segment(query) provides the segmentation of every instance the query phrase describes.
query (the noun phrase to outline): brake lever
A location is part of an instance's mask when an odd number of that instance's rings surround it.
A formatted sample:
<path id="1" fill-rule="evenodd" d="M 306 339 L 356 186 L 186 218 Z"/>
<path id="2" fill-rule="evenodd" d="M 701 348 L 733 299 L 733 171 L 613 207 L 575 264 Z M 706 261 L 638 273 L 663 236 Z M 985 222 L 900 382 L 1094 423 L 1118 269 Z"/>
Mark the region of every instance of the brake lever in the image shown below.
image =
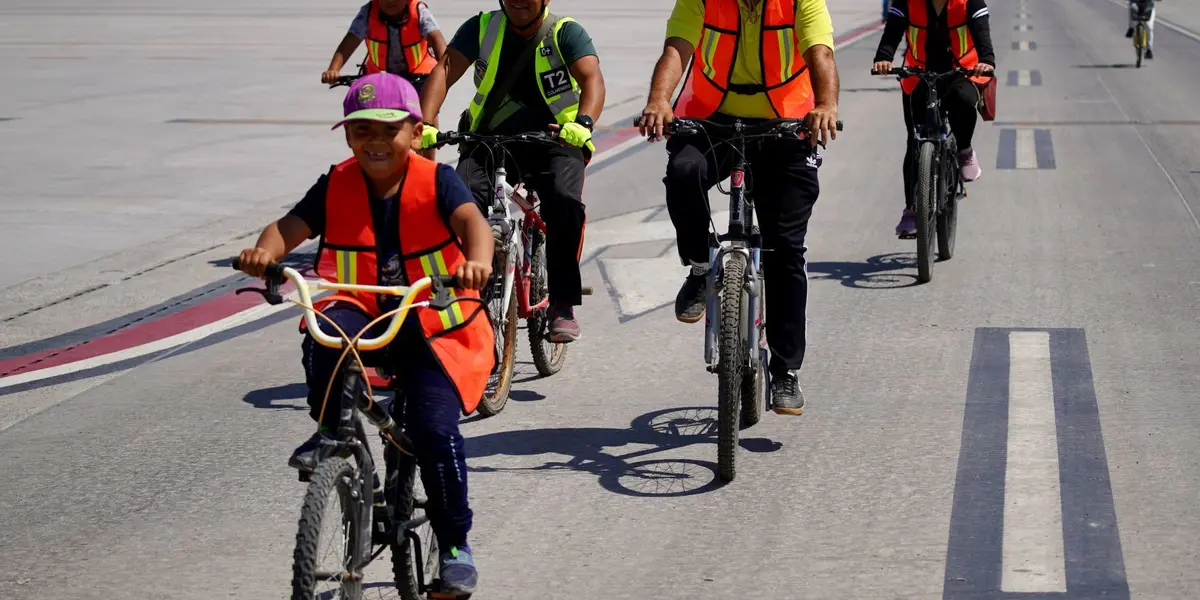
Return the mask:
<path id="1" fill-rule="evenodd" d="M 453 298 L 451 297 L 449 288 L 443 285 L 441 281 L 435 278 L 431 285 L 433 292 L 428 303 L 429 307 L 435 310 L 440 311 L 448 309 L 453 302 Z"/>
<path id="2" fill-rule="evenodd" d="M 265 289 L 252 287 L 243 288 L 236 290 L 235 294 L 240 295 L 244 293 L 256 293 L 261 295 L 268 304 L 273 305 L 281 305 L 284 301 L 279 291 L 279 284 L 268 281 Z"/>

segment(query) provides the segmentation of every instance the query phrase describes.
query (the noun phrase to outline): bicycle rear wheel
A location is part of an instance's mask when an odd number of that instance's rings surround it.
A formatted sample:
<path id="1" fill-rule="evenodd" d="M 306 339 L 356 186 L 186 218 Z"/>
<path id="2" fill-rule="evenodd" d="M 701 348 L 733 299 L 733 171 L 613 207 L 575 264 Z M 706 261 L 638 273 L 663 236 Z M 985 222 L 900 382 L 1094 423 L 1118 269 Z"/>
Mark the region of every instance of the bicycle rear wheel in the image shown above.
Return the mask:
<path id="1" fill-rule="evenodd" d="M 393 509 L 392 518 L 398 530 L 391 547 L 394 579 L 400 596 L 403 600 L 423 600 L 422 591 L 429 588 L 438 576 L 439 552 L 437 540 L 429 523 L 425 510 L 427 500 L 417 497 L 423 490 L 419 480 L 416 459 L 392 449 L 391 464 L 397 465 L 388 496 Z"/>
<path id="2" fill-rule="evenodd" d="M 345 600 L 359 600 L 362 596 L 362 561 L 369 552 L 369 534 L 361 524 L 371 517 L 362 498 L 354 499 L 358 478 L 356 470 L 347 460 L 340 457 L 331 457 L 322 461 L 314 473 L 307 490 L 301 514 L 294 553 L 292 600 L 311 600 L 315 598 Z M 336 555 L 336 560 L 323 565 L 321 561 L 332 553 Z M 337 513 L 326 512 L 336 502 Z"/>
<path id="3" fill-rule="evenodd" d="M 925 283 L 931 281 L 934 261 L 936 228 L 935 224 L 937 200 L 936 196 L 940 181 L 938 180 L 939 170 L 936 160 L 936 145 L 932 142 L 924 142 L 920 145 L 918 157 L 918 177 L 916 195 L 918 281 Z"/>
<path id="4" fill-rule="evenodd" d="M 560 371 L 564 365 L 567 349 L 567 344 L 550 342 L 547 337 L 550 323 L 548 308 L 537 311 L 527 321 L 527 330 L 533 362 L 541 376 L 551 376 Z M 548 297 L 548 280 L 546 266 L 545 238 L 541 232 L 534 232 L 531 244 L 531 276 L 529 296 L 530 305 L 536 305 Z"/>
<path id="5" fill-rule="evenodd" d="M 503 276 L 495 284 L 499 289 L 494 293 L 488 309 L 493 324 L 498 360 L 495 370 L 489 378 L 483 397 L 478 407 L 479 412 L 486 417 L 494 416 L 503 410 L 509 398 L 515 367 L 515 348 L 517 339 L 518 319 L 518 310 L 517 290 L 514 284 L 508 298 L 508 310 L 504 311 Z"/>
<path id="6" fill-rule="evenodd" d="M 953 137 L 951 137 L 942 162 L 942 180 L 944 184 L 939 187 L 939 199 L 943 201 L 941 206 L 937 213 L 936 234 L 938 249 L 938 258 L 942 260 L 950 260 L 953 256 L 956 237 L 957 215 L 957 203 L 959 198 L 960 176 L 957 161 L 953 158 L 957 156 L 957 147 Z"/>
<path id="7" fill-rule="evenodd" d="M 722 481 L 731 482 L 736 476 L 736 454 L 738 445 L 744 365 L 745 361 L 744 312 L 746 256 L 738 252 L 732 252 L 724 266 L 720 305 L 718 341 L 719 346 L 718 369 L 718 475 Z"/>

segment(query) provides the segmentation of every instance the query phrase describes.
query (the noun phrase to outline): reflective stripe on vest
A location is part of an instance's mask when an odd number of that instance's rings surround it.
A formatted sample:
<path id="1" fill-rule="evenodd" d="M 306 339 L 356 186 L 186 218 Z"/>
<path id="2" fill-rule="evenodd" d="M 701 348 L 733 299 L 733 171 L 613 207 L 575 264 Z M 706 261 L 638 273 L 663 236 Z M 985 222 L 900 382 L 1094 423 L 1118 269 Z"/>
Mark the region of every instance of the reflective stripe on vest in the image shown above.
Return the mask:
<path id="1" fill-rule="evenodd" d="M 317 276 L 338 282 L 373 285 L 379 282 L 376 241 L 366 180 L 356 160 L 351 159 L 332 168 L 329 175 L 326 203 L 326 224 L 315 266 Z M 448 310 L 418 309 L 416 313 L 423 333 L 443 370 L 454 384 L 466 414 L 473 412 L 479 403 L 496 360 L 493 330 L 477 291 L 462 291 L 456 296 L 469 299 L 453 303 Z M 453 274 L 466 259 L 458 240 L 440 214 L 436 194 L 437 164 L 412 153 L 398 205 L 401 260 L 409 283 L 433 274 Z M 346 294 L 373 317 L 380 315 L 378 299 L 372 294 Z M 426 301 L 431 297 L 428 291 L 415 298 L 416 302 Z"/>
<path id="2" fill-rule="evenodd" d="M 967 0 L 948 0 L 945 9 L 949 31 L 950 52 L 955 64 L 963 68 L 972 69 L 979 63 L 978 56 L 968 25 Z M 909 25 L 906 38 L 907 46 L 904 64 L 909 67 L 926 68 L 929 20 L 927 10 L 927 0 L 916 0 L 908 5 L 908 14 Z M 903 92 L 909 95 L 914 91 L 920 80 L 916 77 L 908 77 L 901 81 Z M 988 79 L 972 77 L 971 81 L 981 85 L 987 83 Z"/>
<path id="3" fill-rule="evenodd" d="M 554 117 L 556 123 L 562 125 L 573 122 L 578 115 L 580 98 L 580 87 L 565 61 L 559 42 L 559 33 L 566 24 L 575 20 L 567 17 L 559 18 L 546 12 L 544 17 L 557 19 L 553 30 L 540 43 L 535 53 L 535 75 L 539 91 Z M 475 66 L 474 78 L 476 90 L 469 109 L 471 131 L 477 131 L 485 125 L 480 122 L 488 96 L 496 83 L 500 56 L 504 38 L 507 31 L 507 18 L 501 10 L 480 14 L 480 57 Z M 493 115 L 489 126 L 497 124 L 512 116 L 519 107 L 513 103 L 507 103 Z"/>
<path id="4" fill-rule="evenodd" d="M 409 2 L 407 19 L 400 27 L 400 40 L 410 74 L 425 75 L 432 72 L 437 60 L 430 54 L 427 40 L 420 34 L 419 13 L 420 7 L 425 6 L 423 2 L 413 0 Z M 386 71 L 387 67 L 390 41 L 390 29 L 380 13 L 379 0 L 373 0 L 368 23 L 367 56 L 364 65 L 368 74 Z"/>
<path id="5" fill-rule="evenodd" d="M 814 106 L 813 92 L 807 66 L 800 51 L 795 26 L 796 0 L 763 0 L 762 28 L 759 46 L 762 84 L 754 86 L 766 96 L 776 116 L 784 118 L 803 118 Z M 706 118 L 718 111 L 731 87 L 731 77 L 742 35 L 741 16 L 737 0 L 706 0 L 704 30 L 692 58 L 692 66 L 677 104 L 676 114 L 685 117 Z"/>

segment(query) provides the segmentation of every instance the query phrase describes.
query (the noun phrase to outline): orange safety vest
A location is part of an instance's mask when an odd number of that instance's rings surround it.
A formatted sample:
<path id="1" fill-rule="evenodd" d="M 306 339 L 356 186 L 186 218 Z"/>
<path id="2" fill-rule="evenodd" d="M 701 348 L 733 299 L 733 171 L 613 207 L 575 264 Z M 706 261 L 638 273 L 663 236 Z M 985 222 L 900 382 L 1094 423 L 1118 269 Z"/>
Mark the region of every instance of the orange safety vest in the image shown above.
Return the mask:
<path id="1" fill-rule="evenodd" d="M 801 118 L 814 108 L 813 92 L 807 66 L 799 49 L 796 31 L 796 0 L 764 0 L 760 46 L 763 85 L 747 85 L 731 84 L 730 79 L 737 56 L 741 33 L 741 17 L 737 0 L 707 0 L 705 4 L 704 29 L 693 56 L 691 70 L 677 104 L 677 114 L 682 117 L 707 118 L 717 111 L 728 93 L 766 94 L 775 113 L 781 118 Z"/>
<path id="2" fill-rule="evenodd" d="M 410 0 L 408 7 L 408 17 L 400 28 L 400 41 L 407 60 L 409 74 L 424 75 L 431 73 L 437 61 L 429 52 L 428 42 L 421 34 L 419 24 L 419 8 L 426 5 L 416 0 Z M 388 24 L 384 22 L 379 6 L 380 0 L 372 0 L 368 25 L 367 54 L 365 65 L 367 74 L 387 71 L 390 37 Z"/>
<path id="3" fill-rule="evenodd" d="M 973 69 L 979 62 L 976 48 L 968 26 L 967 0 L 948 0 L 946 7 L 952 57 L 961 68 Z M 927 32 L 929 25 L 926 0 L 914 0 L 908 4 L 908 16 L 907 49 L 905 56 L 904 65 L 908 67 L 918 67 L 924 69 L 926 65 Z M 920 80 L 916 76 L 904 78 L 901 82 L 904 94 L 912 94 Z M 971 81 L 981 85 L 990 81 L 986 78 L 971 77 Z"/>
<path id="4" fill-rule="evenodd" d="M 329 174 L 326 202 L 326 224 L 315 266 L 315 274 L 329 281 L 365 285 L 377 285 L 379 280 L 377 249 L 366 179 L 356 160 L 352 158 L 332 168 Z M 436 163 L 412 153 L 399 202 L 400 256 L 408 282 L 414 282 L 427 276 L 453 274 L 466 259 L 460 242 L 439 213 L 436 190 Z M 445 373 L 455 386 L 466 414 L 473 412 L 481 399 L 489 376 L 495 365 L 493 330 L 482 302 L 468 300 L 453 303 L 445 310 L 417 309 L 424 336 Z M 357 305 L 374 318 L 382 314 L 376 294 L 340 293 L 324 301 L 342 300 Z M 463 290 L 452 295 L 479 299 L 479 292 Z M 414 299 L 418 302 L 430 299 L 429 291 Z"/>

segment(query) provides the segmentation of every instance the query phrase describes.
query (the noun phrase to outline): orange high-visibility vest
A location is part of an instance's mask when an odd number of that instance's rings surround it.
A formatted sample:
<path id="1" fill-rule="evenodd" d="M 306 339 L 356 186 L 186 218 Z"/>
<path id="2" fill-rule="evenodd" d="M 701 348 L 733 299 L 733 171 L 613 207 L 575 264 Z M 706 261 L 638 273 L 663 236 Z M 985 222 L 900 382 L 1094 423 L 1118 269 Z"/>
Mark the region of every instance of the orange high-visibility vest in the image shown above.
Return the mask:
<path id="1" fill-rule="evenodd" d="M 796 0 L 764 0 L 760 46 L 760 57 L 764 85 L 731 84 L 730 79 L 737 56 L 741 32 L 741 18 L 737 0 L 706 0 L 703 32 L 693 55 L 691 70 L 677 104 L 677 114 L 682 117 L 707 118 L 717 111 L 728 93 L 766 94 L 776 115 L 781 118 L 803 118 L 814 106 L 813 92 L 807 66 L 798 45 L 796 30 Z"/>
<path id="2" fill-rule="evenodd" d="M 945 8 L 951 46 L 950 53 L 959 67 L 973 69 L 979 62 L 977 51 L 968 26 L 967 0 L 949 0 Z M 926 49 L 929 23 L 926 0 L 913 0 L 908 6 L 907 50 L 905 55 L 904 66 L 926 69 Z M 920 80 L 916 77 L 906 77 L 901 82 L 904 94 L 912 94 Z M 987 78 L 971 77 L 971 81 L 981 85 L 989 82 Z"/>
<path id="3" fill-rule="evenodd" d="M 356 160 L 352 158 L 332 168 L 329 175 L 325 214 L 326 223 L 315 265 L 316 275 L 333 282 L 377 286 L 379 279 L 377 249 L 366 179 Z M 425 338 L 444 371 L 453 382 L 462 402 L 464 413 L 469 414 L 477 407 L 495 363 L 493 330 L 482 301 L 466 300 L 452 303 L 448 309 L 440 311 L 429 308 L 416 308 Z M 412 153 L 399 201 L 400 254 L 407 280 L 412 283 L 427 276 L 454 274 L 466 258 L 459 241 L 439 212 L 436 189 L 436 163 Z M 376 294 L 338 294 L 324 301 L 341 300 L 359 306 L 374 318 L 382 314 Z M 453 293 L 458 297 L 479 298 L 479 292 L 463 290 Z M 430 299 L 427 292 L 414 299 L 418 302 Z"/>
<path id="4" fill-rule="evenodd" d="M 430 55 L 428 42 L 421 34 L 419 24 L 419 8 L 426 5 L 416 0 L 410 0 L 408 8 L 408 16 L 406 21 L 400 28 L 400 40 L 410 74 L 419 75 L 428 75 L 437 63 L 436 59 Z M 387 71 L 390 38 L 388 25 L 383 20 L 379 5 L 379 0 L 372 0 L 368 24 L 367 55 L 365 65 L 367 74 Z"/>

